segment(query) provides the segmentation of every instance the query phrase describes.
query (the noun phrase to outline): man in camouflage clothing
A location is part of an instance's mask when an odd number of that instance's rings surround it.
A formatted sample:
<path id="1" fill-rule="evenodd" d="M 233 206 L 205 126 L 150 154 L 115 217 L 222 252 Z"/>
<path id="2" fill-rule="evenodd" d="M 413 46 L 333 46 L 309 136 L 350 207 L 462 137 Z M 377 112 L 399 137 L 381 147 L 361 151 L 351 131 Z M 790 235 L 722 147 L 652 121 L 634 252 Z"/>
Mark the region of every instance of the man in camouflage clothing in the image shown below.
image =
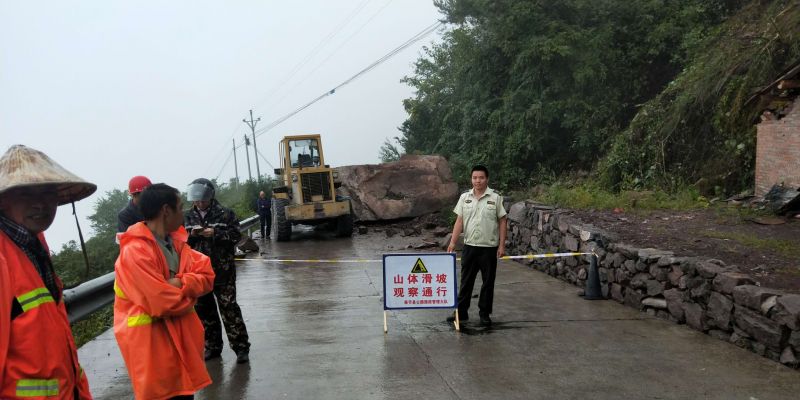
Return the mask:
<path id="1" fill-rule="evenodd" d="M 237 355 L 237 363 L 249 363 L 249 339 L 240 308 L 236 300 L 236 273 L 234 261 L 236 243 L 240 240 L 239 222 L 233 210 L 222 207 L 214 197 L 214 187 L 211 181 L 201 178 L 193 181 L 188 188 L 187 199 L 193 203 L 193 207 L 184 213 L 184 226 L 190 234 L 188 242 L 192 248 L 210 257 L 213 269 L 216 275 L 213 292 L 199 298 L 195 308 L 205 328 L 205 360 L 220 357 L 223 345 L 220 319 L 217 309 L 218 303 L 230 346 Z"/>

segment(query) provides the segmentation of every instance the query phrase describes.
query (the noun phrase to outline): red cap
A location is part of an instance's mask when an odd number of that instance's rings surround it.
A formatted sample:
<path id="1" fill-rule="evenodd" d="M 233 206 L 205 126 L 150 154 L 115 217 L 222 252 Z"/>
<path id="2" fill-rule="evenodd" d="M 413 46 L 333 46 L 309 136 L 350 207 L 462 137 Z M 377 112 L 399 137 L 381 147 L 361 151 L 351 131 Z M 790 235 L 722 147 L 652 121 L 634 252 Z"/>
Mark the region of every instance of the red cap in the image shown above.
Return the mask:
<path id="1" fill-rule="evenodd" d="M 143 176 L 135 176 L 129 180 L 129 193 L 134 194 L 139 193 L 152 184 L 152 183 L 147 177 Z"/>

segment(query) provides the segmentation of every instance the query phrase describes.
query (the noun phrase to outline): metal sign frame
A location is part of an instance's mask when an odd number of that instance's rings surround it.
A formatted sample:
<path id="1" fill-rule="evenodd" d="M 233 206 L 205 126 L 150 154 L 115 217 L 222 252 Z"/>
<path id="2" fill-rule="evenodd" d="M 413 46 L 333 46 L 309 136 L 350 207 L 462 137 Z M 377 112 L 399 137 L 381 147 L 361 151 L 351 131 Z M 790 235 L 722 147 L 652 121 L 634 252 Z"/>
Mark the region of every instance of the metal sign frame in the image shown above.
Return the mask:
<path id="1" fill-rule="evenodd" d="M 383 292 L 383 303 L 384 311 L 391 310 L 424 309 L 452 309 L 457 307 L 458 295 L 458 278 L 456 274 L 456 253 L 448 253 L 438 252 L 436 253 L 398 253 L 384 254 L 382 258 Z M 453 300 L 453 305 L 429 305 L 406 307 L 387 307 L 387 300 L 388 296 L 387 289 L 386 261 L 387 257 L 414 257 L 421 258 L 430 257 L 433 256 L 448 256 L 452 261 L 452 281 L 453 288 L 452 292 Z"/>

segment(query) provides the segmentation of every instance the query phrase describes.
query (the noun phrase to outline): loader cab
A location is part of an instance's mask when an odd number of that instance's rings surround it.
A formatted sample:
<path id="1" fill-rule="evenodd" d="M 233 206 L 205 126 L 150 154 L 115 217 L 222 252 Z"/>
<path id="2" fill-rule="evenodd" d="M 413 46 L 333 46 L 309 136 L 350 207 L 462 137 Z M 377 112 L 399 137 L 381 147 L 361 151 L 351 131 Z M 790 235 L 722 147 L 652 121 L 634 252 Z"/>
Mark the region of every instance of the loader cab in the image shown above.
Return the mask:
<path id="1" fill-rule="evenodd" d="M 289 140 L 287 143 L 287 147 L 289 154 L 289 158 L 292 168 L 317 167 L 321 166 L 323 160 L 319 143 L 317 139 L 312 138 L 310 139 L 303 139 Z"/>

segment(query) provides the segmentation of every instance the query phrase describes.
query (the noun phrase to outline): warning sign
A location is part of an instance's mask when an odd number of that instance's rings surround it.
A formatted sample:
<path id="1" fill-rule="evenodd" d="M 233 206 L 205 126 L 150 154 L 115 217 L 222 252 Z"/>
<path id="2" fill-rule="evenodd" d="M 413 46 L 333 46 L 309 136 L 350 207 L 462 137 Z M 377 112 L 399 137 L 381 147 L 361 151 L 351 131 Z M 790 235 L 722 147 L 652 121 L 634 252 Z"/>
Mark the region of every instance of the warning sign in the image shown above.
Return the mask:
<path id="1" fill-rule="evenodd" d="M 432 253 L 430 254 L 388 254 L 383 256 L 384 294 L 384 309 L 437 308 L 454 308 L 457 303 L 455 253 Z"/>
<path id="2" fill-rule="evenodd" d="M 425 266 L 421 258 L 417 258 L 417 260 L 413 267 L 411 271 L 411 273 L 428 273 L 428 271 Z"/>

